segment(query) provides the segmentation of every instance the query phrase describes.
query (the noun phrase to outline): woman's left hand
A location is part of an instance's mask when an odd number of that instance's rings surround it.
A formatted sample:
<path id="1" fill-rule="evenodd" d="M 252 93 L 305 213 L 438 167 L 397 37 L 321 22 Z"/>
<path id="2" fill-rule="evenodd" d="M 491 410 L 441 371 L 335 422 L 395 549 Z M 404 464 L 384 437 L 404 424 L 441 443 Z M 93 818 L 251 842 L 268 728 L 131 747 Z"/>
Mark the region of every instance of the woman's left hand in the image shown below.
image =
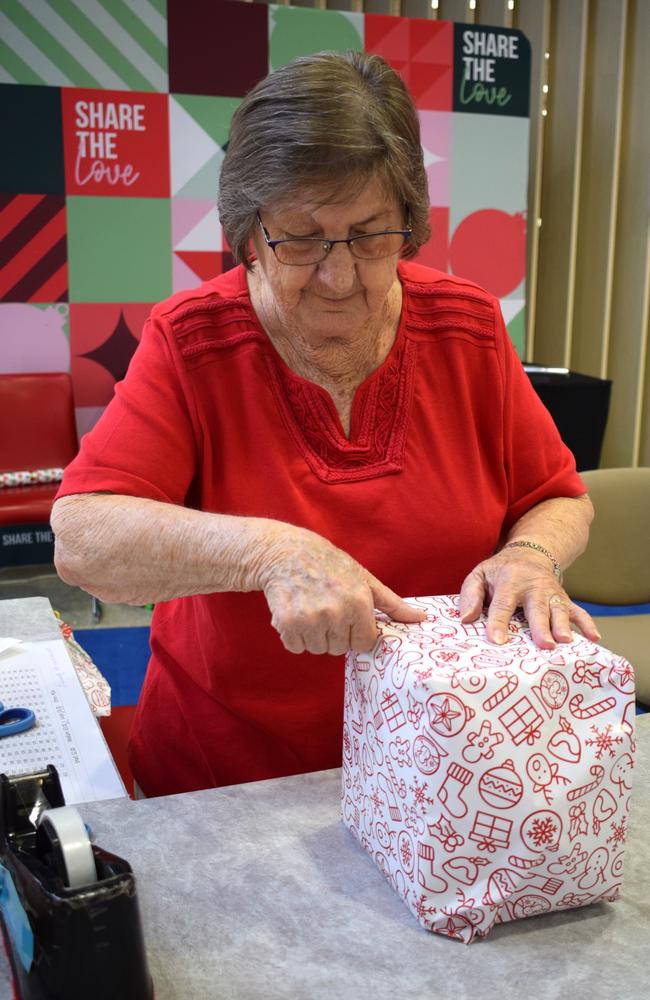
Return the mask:
<path id="1" fill-rule="evenodd" d="M 517 608 L 522 607 L 529 624 L 533 640 L 540 649 L 553 649 L 556 643 L 571 642 L 571 628 L 574 624 L 589 640 L 599 641 L 601 637 L 590 615 L 571 601 L 554 574 L 546 556 L 533 551 L 508 549 L 500 552 L 479 564 L 465 579 L 461 588 L 459 608 L 462 622 L 474 622 L 480 615 L 484 606 L 488 604 L 487 639 L 499 645 L 507 641 L 510 621 Z"/>

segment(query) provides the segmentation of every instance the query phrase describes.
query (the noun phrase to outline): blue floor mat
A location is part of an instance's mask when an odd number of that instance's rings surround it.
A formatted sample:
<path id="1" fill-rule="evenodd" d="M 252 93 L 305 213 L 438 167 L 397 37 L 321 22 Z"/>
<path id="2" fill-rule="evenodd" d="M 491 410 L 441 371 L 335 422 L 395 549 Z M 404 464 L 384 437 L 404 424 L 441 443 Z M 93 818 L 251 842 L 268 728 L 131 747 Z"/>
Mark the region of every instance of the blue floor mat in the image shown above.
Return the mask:
<path id="1" fill-rule="evenodd" d="M 150 654 L 149 639 L 150 627 L 128 627 L 121 628 L 76 629 L 74 634 L 77 641 L 89 654 L 111 686 L 111 699 L 113 705 L 136 705 L 139 696 Z"/>

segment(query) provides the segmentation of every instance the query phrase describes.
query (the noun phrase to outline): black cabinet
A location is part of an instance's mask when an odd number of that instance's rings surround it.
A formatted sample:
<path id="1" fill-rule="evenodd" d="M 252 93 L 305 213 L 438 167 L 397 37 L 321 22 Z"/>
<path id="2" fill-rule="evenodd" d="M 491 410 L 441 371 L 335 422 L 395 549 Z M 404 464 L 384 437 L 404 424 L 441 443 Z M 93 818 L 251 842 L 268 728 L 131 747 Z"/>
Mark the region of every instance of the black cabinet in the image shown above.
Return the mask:
<path id="1" fill-rule="evenodd" d="M 611 387 L 611 380 L 597 378 L 562 369 L 548 369 L 541 366 L 523 364 L 537 393 L 551 414 L 563 440 L 575 456 L 578 470 L 596 469 L 599 465 L 602 445 L 608 416 Z"/>

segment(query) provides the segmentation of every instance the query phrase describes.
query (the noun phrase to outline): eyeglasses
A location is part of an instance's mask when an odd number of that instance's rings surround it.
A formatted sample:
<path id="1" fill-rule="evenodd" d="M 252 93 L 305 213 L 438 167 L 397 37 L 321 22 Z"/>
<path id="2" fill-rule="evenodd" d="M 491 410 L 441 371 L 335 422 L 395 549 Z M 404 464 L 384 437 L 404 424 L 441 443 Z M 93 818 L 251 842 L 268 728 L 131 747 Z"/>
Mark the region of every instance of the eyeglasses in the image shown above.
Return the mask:
<path id="1" fill-rule="evenodd" d="M 305 237 L 276 240 L 271 240 L 258 212 L 257 220 L 267 245 L 281 263 L 296 266 L 312 265 L 324 261 L 336 243 L 345 243 L 356 258 L 364 260 L 376 260 L 395 255 L 399 252 L 413 234 L 411 228 L 400 230 L 390 230 L 366 234 L 346 239 L 329 240 L 316 237 Z"/>

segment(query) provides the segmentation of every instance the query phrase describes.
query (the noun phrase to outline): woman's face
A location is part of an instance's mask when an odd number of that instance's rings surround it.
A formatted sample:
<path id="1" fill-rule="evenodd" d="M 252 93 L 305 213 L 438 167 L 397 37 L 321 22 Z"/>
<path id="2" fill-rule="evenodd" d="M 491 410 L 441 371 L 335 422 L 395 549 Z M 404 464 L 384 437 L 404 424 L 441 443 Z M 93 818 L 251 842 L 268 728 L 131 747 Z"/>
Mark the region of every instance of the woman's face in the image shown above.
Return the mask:
<path id="1" fill-rule="evenodd" d="M 256 271 L 279 321 L 287 331 L 296 330 L 304 338 L 315 345 L 332 338 L 351 340 L 367 322 L 379 317 L 390 290 L 397 282 L 397 255 L 373 261 L 356 259 L 346 244 L 336 244 L 324 260 L 315 265 L 293 266 L 280 263 L 266 243 L 258 225 L 252 237 L 258 260 Z M 260 210 L 260 216 L 271 240 L 313 236 L 335 240 L 390 229 L 402 229 L 406 225 L 403 213 L 394 196 L 388 195 L 378 179 L 372 179 L 351 197 L 324 204 L 306 199 Z"/>

